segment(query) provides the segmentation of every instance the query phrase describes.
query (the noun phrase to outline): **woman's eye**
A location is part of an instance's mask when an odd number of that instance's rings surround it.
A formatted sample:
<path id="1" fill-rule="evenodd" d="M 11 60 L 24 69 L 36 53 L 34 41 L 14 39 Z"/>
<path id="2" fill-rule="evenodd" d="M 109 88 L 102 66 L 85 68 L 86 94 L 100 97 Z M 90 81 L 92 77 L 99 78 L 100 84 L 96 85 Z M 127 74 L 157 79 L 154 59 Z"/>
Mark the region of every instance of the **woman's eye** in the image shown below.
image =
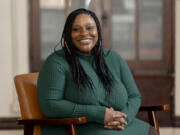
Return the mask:
<path id="1" fill-rule="evenodd" d="M 94 29 L 94 26 L 89 26 L 88 25 L 87 30 L 91 30 Z"/>
<path id="2" fill-rule="evenodd" d="M 80 31 L 80 28 L 74 28 L 71 30 L 76 31 Z"/>

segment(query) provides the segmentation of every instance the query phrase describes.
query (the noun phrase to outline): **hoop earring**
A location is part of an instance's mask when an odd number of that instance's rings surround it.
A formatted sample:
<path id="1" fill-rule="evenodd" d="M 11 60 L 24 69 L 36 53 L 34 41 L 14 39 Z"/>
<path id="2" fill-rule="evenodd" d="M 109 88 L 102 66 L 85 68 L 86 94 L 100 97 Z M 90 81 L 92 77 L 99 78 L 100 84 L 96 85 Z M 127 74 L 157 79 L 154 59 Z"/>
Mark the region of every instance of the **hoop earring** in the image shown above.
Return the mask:
<path id="1" fill-rule="evenodd" d="M 66 42 L 67 41 L 64 42 L 66 49 L 71 56 L 71 52 Z"/>

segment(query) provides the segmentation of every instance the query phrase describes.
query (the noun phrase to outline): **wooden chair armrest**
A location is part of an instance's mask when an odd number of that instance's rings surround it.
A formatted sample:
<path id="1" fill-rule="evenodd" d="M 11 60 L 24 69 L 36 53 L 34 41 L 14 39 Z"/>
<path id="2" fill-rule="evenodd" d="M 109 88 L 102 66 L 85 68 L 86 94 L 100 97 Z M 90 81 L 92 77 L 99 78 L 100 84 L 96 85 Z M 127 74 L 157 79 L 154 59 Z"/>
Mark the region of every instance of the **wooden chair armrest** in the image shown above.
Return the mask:
<path id="1" fill-rule="evenodd" d="M 157 129 L 158 134 L 160 134 L 159 129 L 159 125 L 158 120 L 156 115 L 156 111 L 166 111 L 170 110 L 170 105 L 168 104 L 164 104 L 166 105 L 162 105 L 150 106 L 141 106 L 139 110 L 140 111 L 147 111 L 149 119 L 150 124 L 155 127 L 156 131 Z"/>
<path id="2" fill-rule="evenodd" d="M 46 119 L 48 118 L 40 119 L 20 119 L 18 120 L 18 124 L 23 124 L 24 126 L 24 135 L 33 135 L 33 131 L 34 125 L 49 125 L 53 126 L 58 125 L 66 125 L 67 127 L 67 129 L 68 135 L 77 135 L 76 123 L 77 124 L 82 124 L 86 123 L 86 117 L 80 117 L 76 118 L 70 118 L 54 119 Z"/>
<path id="3" fill-rule="evenodd" d="M 77 118 L 70 118 L 54 119 L 46 119 L 48 118 L 42 119 L 18 119 L 18 124 L 20 124 L 27 125 L 25 124 L 32 125 L 36 125 L 34 124 L 43 125 L 65 125 L 78 124 L 82 124 L 86 123 L 86 117 L 81 117 Z"/>
<path id="4" fill-rule="evenodd" d="M 166 111 L 170 110 L 170 105 L 168 104 L 166 104 L 164 105 L 149 106 L 141 106 L 139 110 L 140 111 Z"/>

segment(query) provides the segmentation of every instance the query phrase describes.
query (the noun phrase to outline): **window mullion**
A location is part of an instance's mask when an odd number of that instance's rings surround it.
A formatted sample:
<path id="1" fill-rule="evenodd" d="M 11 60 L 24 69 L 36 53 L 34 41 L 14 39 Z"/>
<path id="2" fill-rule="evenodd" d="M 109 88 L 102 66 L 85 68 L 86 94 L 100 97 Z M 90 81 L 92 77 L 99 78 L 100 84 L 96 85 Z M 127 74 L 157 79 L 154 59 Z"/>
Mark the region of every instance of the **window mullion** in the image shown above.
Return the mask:
<path id="1" fill-rule="evenodd" d="M 136 58 L 135 56 L 135 61 L 139 61 L 139 45 L 140 47 L 139 42 L 139 25 L 140 21 L 139 18 L 140 20 L 139 15 L 140 17 L 139 12 L 140 14 L 139 9 L 140 6 L 138 5 L 140 4 L 139 0 L 135 0 L 136 2 L 135 1 L 136 7 L 136 11 L 135 15 L 136 21 L 136 25 L 135 34 L 136 32 L 135 36 L 136 40 L 135 39 L 136 43 L 135 41 L 136 49 L 136 56 L 135 54 Z"/>

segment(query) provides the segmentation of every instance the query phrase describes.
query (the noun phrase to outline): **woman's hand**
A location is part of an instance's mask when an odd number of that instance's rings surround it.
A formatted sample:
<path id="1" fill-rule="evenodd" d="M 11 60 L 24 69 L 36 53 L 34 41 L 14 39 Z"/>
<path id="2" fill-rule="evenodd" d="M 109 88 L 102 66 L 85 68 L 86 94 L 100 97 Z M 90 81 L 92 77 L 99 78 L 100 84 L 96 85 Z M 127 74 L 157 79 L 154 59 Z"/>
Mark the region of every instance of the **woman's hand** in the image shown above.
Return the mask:
<path id="1" fill-rule="evenodd" d="M 123 130 L 125 125 L 127 125 L 127 123 L 124 119 L 126 116 L 127 115 L 119 111 L 116 111 L 112 108 L 106 108 L 105 120 L 104 121 L 105 125 L 104 127 L 108 129 L 110 129 Z"/>
<path id="2" fill-rule="evenodd" d="M 124 119 L 125 118 L 121 118 L 117 120 L 116 120 L 106 123 L 104 127 L 108 129 L 113 129 L 120 130 L 124 130 L 124 126 L 128 124 L 127 123 Z"/>

